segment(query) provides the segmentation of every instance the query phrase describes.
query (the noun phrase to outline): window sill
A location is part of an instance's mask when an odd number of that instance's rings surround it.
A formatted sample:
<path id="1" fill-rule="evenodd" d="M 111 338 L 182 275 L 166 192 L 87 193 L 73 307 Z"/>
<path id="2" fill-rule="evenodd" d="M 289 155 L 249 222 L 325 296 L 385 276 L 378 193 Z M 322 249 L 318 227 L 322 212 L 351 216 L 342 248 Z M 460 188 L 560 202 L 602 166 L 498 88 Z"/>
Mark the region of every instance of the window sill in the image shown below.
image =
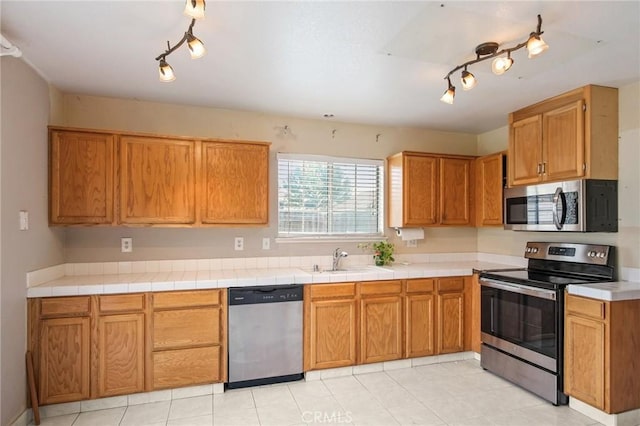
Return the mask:
<path id="1" fill-rule="evenodd" d="M 276 237 L 275 242 L 279 244 L 300 243 L 335 243 L 346 242 L 350 243 L 359 242 L 364 242 L 385 240 L 388 238 L 384 235 L 369 235 L 367 236 L 316 236 L 282 237 Z"/>

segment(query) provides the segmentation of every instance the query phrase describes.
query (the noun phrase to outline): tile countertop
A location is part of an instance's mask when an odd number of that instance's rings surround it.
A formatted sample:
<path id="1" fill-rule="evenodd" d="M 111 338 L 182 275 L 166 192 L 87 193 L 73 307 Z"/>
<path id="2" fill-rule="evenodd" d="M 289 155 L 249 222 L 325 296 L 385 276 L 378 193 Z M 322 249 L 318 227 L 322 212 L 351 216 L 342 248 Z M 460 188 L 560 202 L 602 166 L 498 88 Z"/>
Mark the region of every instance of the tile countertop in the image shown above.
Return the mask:
<path id="1" fill-rule="evenodd" d="M 310 269 L 300 268 L 267 268 L 210 270 L 84 275 L 67 275 L 27 288 L 27 298 L 62 296 L 144 292 L 238 287 L 264 285 L 304 284 L 420 278 L 472 275 L 476 270 L 513 268 L 514 265 L 480 261 L 455 261 L 448 262 L 412 263 L 408 264 L 398 263 L 391 266 L 379 267 L 371 265 L 361 265 L 351 268 L 347 271 L 323 272 L 314 272 Z"/>
<path id="2" fill-rule="evenodd" d="M 622 281 L 612 282 L 590 284 L 574 285 L 570 285 L 566 288 L 569 294 L 587 297 L 600 300 L 611 301 L 634 300 L 640 299 L 640 282 Z"/>

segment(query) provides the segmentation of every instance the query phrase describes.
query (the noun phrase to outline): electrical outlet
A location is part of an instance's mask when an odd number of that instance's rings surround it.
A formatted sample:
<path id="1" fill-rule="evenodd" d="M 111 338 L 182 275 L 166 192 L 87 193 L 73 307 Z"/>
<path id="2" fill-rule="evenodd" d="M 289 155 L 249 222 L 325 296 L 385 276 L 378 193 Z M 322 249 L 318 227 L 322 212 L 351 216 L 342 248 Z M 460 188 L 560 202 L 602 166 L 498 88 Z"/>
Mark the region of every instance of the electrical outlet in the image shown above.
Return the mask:
<path id="1" fill-rule="evenodd" d="M 132 252 L 133 249 L 132 244 L 132 238 L 128 237 L 125 237 L 121 238 L 121 252 L 123 253 L 127 253 Z"/>
<path id="2" fill-rule="evenodd" d="M 244 238 L 242 237 L 235 237 L 234 245 L 234 249 L 237 251 L 242 251 L 244 248 Z"/>
<path id="3" fill-rule="evenodd" d="M 416 248 L 417 246 L 417 240 L 415 239 L 411 239 L 413 240 L 407 240 L 406 245 L 406 247 L 411 248 Z"/>
<path id="4" fill-rule="evenodd" d="M 266 237 L 262 239 L 262 249 L 265 250 L 269 250 L 270 248 L 270 238 Z"/>

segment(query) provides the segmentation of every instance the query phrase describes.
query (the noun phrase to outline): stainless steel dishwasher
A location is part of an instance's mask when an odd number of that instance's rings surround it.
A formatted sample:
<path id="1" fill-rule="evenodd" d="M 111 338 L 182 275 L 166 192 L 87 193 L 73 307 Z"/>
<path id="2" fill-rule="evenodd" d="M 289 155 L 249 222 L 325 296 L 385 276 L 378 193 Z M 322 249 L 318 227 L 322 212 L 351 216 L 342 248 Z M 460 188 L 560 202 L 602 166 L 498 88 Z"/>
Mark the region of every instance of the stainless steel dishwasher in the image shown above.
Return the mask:
<path id="1" fill-rule="evenodd" d="M 228 329 L 228 381 L 227 388 L 235 388 L 303 379 L 303 285 L 278 285 L 237 288 L 229 288 Z"/>

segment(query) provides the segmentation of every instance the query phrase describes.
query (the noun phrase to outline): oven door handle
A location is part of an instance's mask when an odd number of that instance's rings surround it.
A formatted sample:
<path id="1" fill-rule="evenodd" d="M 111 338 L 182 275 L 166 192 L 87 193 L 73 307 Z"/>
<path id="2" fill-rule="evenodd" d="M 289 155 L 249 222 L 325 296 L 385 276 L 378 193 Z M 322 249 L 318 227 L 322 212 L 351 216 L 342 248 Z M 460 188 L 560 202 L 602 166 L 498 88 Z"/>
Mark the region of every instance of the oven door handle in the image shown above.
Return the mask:
<path id="1" fill-rule="evenodd" d="M 483 286 L 512 292 L 545 299 L 550 300 L 557 300 L 556 291 L 550 290 L 542 289 L 524 285 L 508 283 L 491 279 L 481 278 L 479 283 Z"/>

